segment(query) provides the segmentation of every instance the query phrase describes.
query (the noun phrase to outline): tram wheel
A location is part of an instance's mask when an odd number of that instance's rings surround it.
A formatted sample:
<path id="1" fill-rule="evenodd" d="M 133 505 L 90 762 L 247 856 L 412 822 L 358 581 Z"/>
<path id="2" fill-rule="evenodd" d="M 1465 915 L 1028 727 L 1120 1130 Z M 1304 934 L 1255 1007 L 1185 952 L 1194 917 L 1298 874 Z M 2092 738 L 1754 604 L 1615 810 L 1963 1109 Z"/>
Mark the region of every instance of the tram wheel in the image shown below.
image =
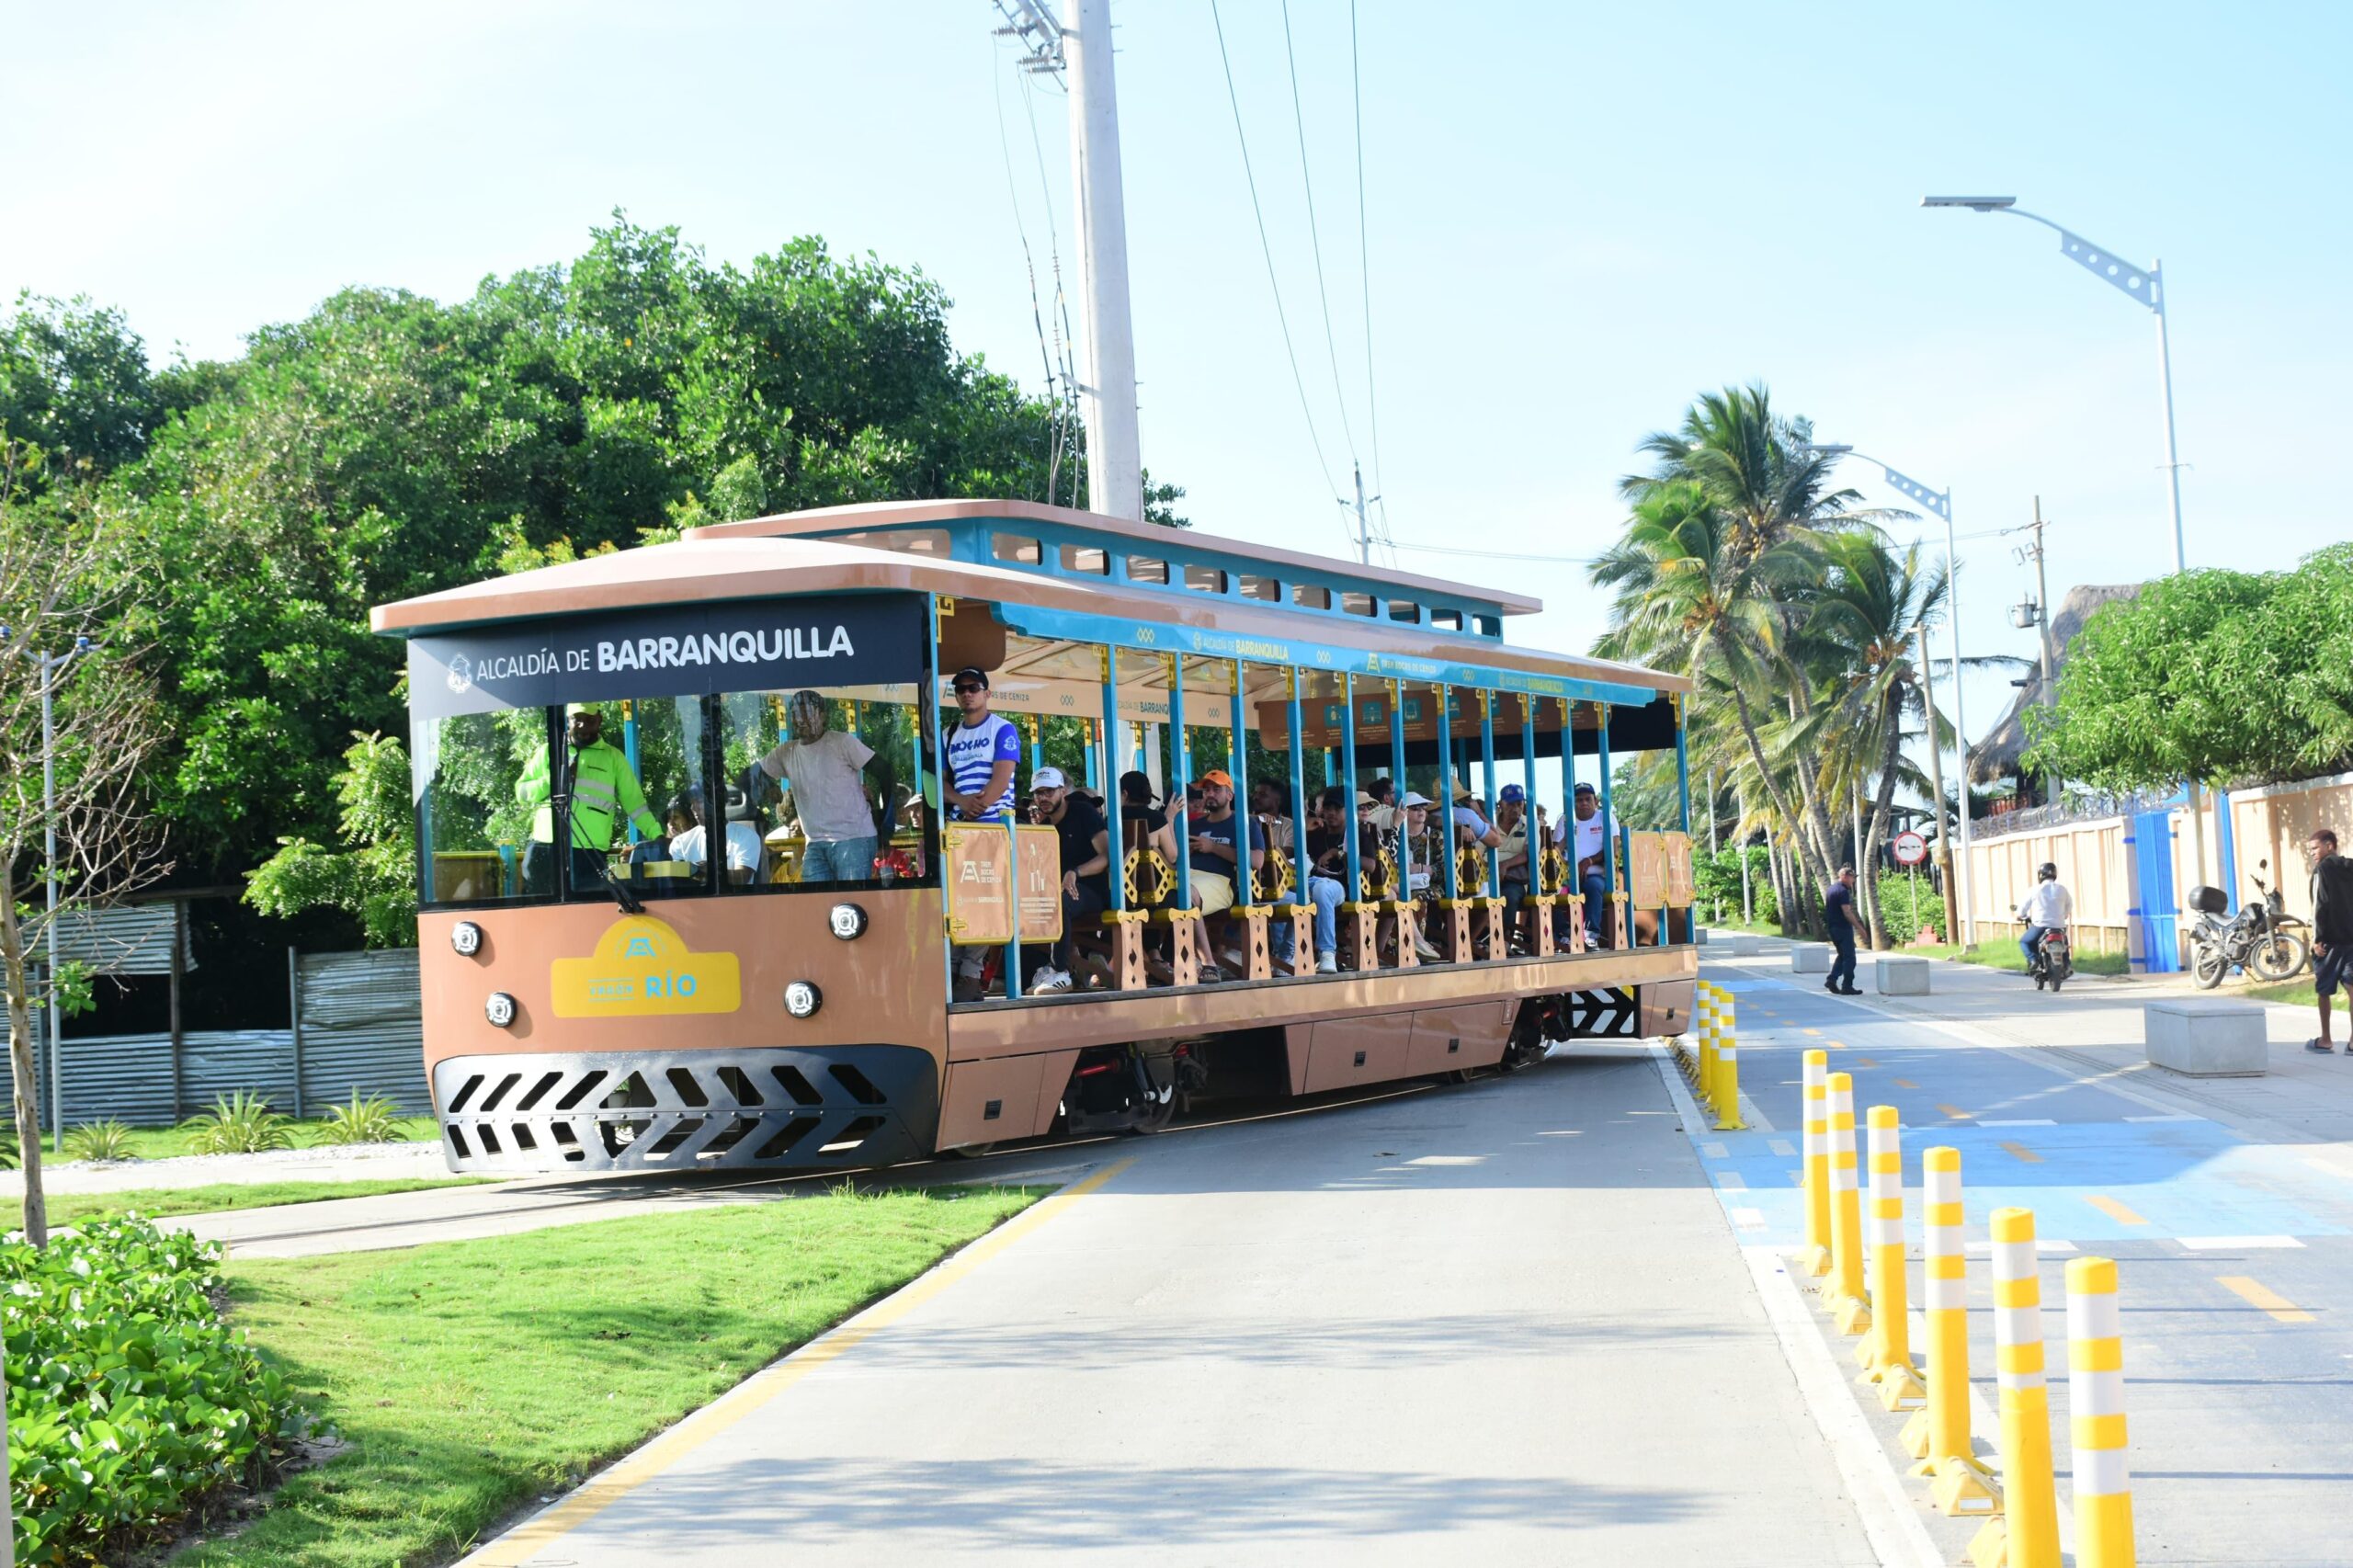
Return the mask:
<path id="1" fill-rule="evenodd" d="M 963 1159 L 976 1159 L 987 1156 L 996 1151 L 998 1145 L 995 1141 L 990 1142 L 961 1145 L 947 1151 L 953 1157 Z"/>

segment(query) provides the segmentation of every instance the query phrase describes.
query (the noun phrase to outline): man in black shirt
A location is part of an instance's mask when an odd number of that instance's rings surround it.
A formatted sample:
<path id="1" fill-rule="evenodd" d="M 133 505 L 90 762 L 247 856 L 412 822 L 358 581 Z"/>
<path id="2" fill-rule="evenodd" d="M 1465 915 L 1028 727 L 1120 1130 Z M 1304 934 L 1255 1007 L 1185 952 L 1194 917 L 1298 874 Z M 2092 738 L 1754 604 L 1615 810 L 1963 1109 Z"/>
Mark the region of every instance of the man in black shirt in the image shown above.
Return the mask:
<path id="1" fill-rule="evenodd" d="M 1063 936 L 1029 983 L 1032 992 L 1070 990 L 1075 932 L 1109 907 L 1108 826 L 1101 813 L 1085 795 L 1071 790 L 1061 769 L 1049 767 L 1038 769 L 1030 782 L 1034 820 L 1055 828 L 1059 838 L 1063 912 Z"/>
<path id="2" fill-rule="evenodd" d="M 2353 983 L 2353 861 L 2339 854 L 2337 838 L 2332 828 L 2315 828 L 2306 840 L 2305 855 L 2312 872 L 2313 918 L 2312 960 L 2321 1034 L 2307 1043 L 2307 1050 L 2321 1053 L 2332 1052 L 2332 997 L 2339 988 Z M 2353 1055 L 2353 1039 L 2348 1040 L 2347 1055 Z"/>
<path id="3" fill-rule="evenodd" d="M 1851 915 L 1856 872 L 1851 866 L 1840 868 L 1836 881 L 1825 895 L 1824 911 L 1826 931 L 1837 953 L 1824 987 L 1834 994 L 1848 995 L 1861 994 L 1854 981 L 1857 964 L 1856 934 Z"/>

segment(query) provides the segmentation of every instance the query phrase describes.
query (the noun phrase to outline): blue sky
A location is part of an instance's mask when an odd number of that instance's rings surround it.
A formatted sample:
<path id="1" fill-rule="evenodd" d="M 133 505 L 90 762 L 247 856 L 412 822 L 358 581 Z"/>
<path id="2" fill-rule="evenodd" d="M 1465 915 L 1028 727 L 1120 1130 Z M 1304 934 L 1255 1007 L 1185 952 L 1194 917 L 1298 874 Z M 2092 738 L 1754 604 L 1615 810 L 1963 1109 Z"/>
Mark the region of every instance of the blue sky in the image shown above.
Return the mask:
<path id="1" fill-rule="evenodd" d="M 2349 534 L 2340 491 L 2310 483 L 2353 336 L 2344 274 L 2353 7 L 1424 5 L 1363 0 L 1359 9 L 1371 312 L 1389 522 L 1406 567 L 1531 590 L 1551 607 L 1514 640 L 1581 649 L 1602 608 L 1576 563 L 1613 536 L 1634 444 L 1703 389 L 1761 379 L 1819 429 L 1954 491 L 1963 535 L 2051 517 L 2051 583 L 2134 581 L 2170 566 L 2153 321 L 2062 258 L 2050 232 L 2010 219 L 1920 210 L 1924 191 L 2001 192 L 2131 257 L 2163 256 L 2169 283 L 2189 561 L 2270 568 Z M 243 333 L 358 282 L 459 296 L 486 274 L 571 256 L 613 207 L 739 260 L 799 233 L 926 269 L 953 296 L 957 343 L 1036 386 L 1041 368 L 999 127 L 1042 271 L 1050 203 L 1068 266 L 1070 219 L 1063 99 L 1016 75 L 986 0 L 666 6 L 418 4 L 392 7 L 54 6 L 17 14 L 17 73 L 0 125 L 19 156 L 0 196 L 0 285 L 119 304 L 156 354 L 233 355 Z M 1336 394 L 1313 270 L 1279 6 L 1222 0 L 1239 98 L 1324 465 L 1319 470 L 1279 335 L 1206 0 L 1126 0 L 1115 9 L 1144 456 L 1203 529 L 1336 553 L 1347 542 L 1326 478 L 1347 484 L 1341 397 L 1371 483 L 1346 0 L 1294 0 L 1290 13 L 1340 372 Z M 2004 613 L 2032 582 L 2003 538 L 1963 540 L 1962 631 L 1969 652 L 2032 652 Z M 1972 680 L 1971 728 L 1981 733 L 2010 694 L 1999 675 Z M 1030 147 L 1024 94 L 1034 94 L 1045 187 Z M 1895 499 L 1859 464 L 1851 477 L 1876 503 Z"/>

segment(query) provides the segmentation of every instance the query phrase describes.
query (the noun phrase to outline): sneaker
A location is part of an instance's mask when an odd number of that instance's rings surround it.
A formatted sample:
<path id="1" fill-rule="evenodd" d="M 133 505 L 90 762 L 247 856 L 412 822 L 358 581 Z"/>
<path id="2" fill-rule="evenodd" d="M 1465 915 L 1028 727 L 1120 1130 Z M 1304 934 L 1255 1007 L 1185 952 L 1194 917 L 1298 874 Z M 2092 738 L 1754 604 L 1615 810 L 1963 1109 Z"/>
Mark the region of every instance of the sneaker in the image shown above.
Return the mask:
<path id="1" fill-rule="evenodd" d="M 1073 977 L 1067 972 L 1049 966 L 1040 968 L 1033 975 L 1028 988 L 1030 994 L 1069 992 L 1074 986 Z"/>
<path id="2" fill-rule="evenodd" d="M 1336 954 L 1332 951 L 1325 951 L 1318 954 L 1315 965 L 1315 971 L 1319 974 L 1330 974 L 1337 972 Z"/>
<path id="3" fill-rule="evenodd" d="M 2308 1051 L 2325 1054 L 2334 1053 L 2335 1049 L 2331 1041 L 2317 1037 L 2307 1041 L 2305 1048 Z M 2353 1051 L 2353 1046 L 2348 1046 L 2348 1051 Z"/>
<path id="4" fill-rule="evenodd" d="M 1415 943 L 1415 949 L 1420 959 L 1427 962 L 1439 962 L 1442 957 L 1438 949 L 1417 933 Z"/>

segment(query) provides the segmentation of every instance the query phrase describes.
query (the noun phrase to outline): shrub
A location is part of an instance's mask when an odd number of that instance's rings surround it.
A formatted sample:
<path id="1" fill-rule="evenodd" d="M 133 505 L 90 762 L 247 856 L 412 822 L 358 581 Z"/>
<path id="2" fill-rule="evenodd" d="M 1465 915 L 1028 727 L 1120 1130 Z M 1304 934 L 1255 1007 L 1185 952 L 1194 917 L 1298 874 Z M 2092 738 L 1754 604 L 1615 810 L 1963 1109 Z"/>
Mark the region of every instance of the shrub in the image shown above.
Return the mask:
<path id="1" fill-rule="evenodd" d="M 363 1098 L 356 1089 L 349 1103 L 330 1108 L 318 1137 L 321 1142 L 332 1144 L 351 1144 L 394 1142 L 399 1139 L 398 1116 L 390 1099 L 381 1096 Z"/>
<path id="2" fill-rule="evenodd" d="M 198 1154 L 256 1153 L 290 1148 L 293 1141 L 287 1119 L 271 1109 L 267 1097 L 242 1090 L 232 1096 L 217 1099 L 213 1110 L 190 1119 L 182 1125 L 188 1133 L 188 1151 Z"/>
<path id="3" fill-rule="evenodd" d="M 1741 850 L 1728 846 L 1714 853 L 1696 848 L 1693 855 L 1695 894 L 1699 905 L 1711 912 L 1720 903 L 1727 919 L 1738 919 L 1742 907 L 1741 884 Z M 1750 876 L 1750 907 L 1758 925 L 1769 925 L 1776 922 L 1778 912 L 1771 881 L 1768 850 L 1761 844 L 1746 846 Z"/>
<path id="4" fill-rule="evenodd" d="M 1882 921 L 1889 939 L 1897 946 L 1908 946 L 1922 928 L 1934 927 L 1948 941 L 1951 940 L 1944 900 L 1933 891 L 1932 880 L 1923 872 L 1917 880 L 1917 918 L 1914 915 L 1914 882 L 1910 873 L 1887 871 L 1880 877 L 1878 894 Z"/>
<path id="5" fill-rule="evenodd" d="M 291 1399 L 281 1378 L 222 1323 L 214 1306 L 222 1247 L 131 1216 L 94 1221 L 38 1249 L 15 1237 L 0 1246 L 0 1290 L 4 1290 L 11 1483 L 19 1562 L 74 1567 L 114 1561 L 168 1536 L 204 1495 L 224 1486 L 258 1484 L 293 1440 L 310 1434 L 313 1421 Z"/>
<path id="6" fill-rule="evenodd" d="M 65 1133 L 64 1153 L 73 1159 L 98 1162 L 118 1162 L 131 1158 L 131 1137 L 130 1129 L 119 1120 L 111 1119 L 81 1125 Z"/>

